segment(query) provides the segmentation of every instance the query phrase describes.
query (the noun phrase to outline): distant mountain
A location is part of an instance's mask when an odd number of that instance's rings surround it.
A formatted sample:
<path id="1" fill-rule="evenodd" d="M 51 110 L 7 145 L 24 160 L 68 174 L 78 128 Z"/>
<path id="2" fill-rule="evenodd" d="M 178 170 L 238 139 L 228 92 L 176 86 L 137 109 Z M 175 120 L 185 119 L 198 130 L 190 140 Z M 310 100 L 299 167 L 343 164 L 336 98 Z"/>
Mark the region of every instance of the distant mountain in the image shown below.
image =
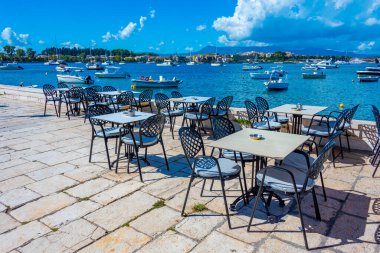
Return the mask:
<path id="1" fill-rule="evenodd" d="M 217 47 L 217 54 L 236 54 L 253 51 L 260 52 L 288 51 L 299 55 L 322 56 L 340 56 L 361 57 L 368 57 L 373 55 L 363 54 L 359 54 L 352 52 L 347 52 L 327 49 L 317 48 L 296 48 L 298 49 L 285 48 L 277 46 L 269 46 L 265 47 Z M 207 46 L 197 52 L 193 52 L 193 54 L 215 54 L 216 51 L 215 46 Z"/>

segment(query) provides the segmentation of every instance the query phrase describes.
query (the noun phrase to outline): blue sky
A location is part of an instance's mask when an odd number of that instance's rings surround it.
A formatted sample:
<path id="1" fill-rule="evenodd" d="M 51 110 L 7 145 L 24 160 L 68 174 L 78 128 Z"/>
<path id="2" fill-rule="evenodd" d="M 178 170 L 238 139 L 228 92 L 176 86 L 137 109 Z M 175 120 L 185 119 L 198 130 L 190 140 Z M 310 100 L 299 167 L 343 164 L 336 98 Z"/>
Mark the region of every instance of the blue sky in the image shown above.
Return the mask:
<path id="1" fill-rule="evenodd" d="M 3 0 L 0 15 L 0 47 L 10 44 L 20 47 L 32 47 L 39 51 L 46 47 L 55 45 L 55 37 L 58 46 L 81 47 L 125 48 L 140 52 L 145 51 L 168 53 L 196 51 L 207 45 L 228 46 L 259 46 L 274 45 L 286 48 L 319 47 L 330 49 L 368 53 L 380 53 L 380 0 L 233 0 L 195 0 L 189 1 L 155 0 L 119 1 L 115 0 L 101 1 L 97 0 L 87 1 L 73 0 L 57 1 L 38 0 L 34 1 L 20 0 L 16 2 Z"/>

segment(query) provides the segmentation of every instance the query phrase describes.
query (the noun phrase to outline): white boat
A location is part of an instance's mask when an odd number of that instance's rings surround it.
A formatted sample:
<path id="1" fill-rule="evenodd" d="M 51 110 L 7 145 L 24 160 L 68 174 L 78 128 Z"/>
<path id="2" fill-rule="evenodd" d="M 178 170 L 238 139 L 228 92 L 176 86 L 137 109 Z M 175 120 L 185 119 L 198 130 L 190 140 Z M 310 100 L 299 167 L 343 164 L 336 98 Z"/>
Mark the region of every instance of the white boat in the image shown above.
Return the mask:
<path id="1" fill-rule="evenodd" d="M 99 63 L 96 62 L 92 63 L 88 63 L 86 64 L 86 68 L 89 70 L 102 70 L 105 68 Z"/>
<path id="2" fill-rule="evenodd" d="M 83 68 L 75 67 L 70 67 L 63 65 L 59 65 L 61 66 L 58 66 L 55 68 L 57 72 L 71 72 L 73 71 L 78 72 L 82 72 L 84 71 Z"/>
<path id="3" fill-rule="evenodd" d="M 378 82 L 379 78 L 380 77 L 368 76 L 359 76 L 358 79 L 359 82 Z"/>
<path id="4" fill-rule="evenodd" d="M 287 80 L 287 76 L 286 76 L 283 78 L 276 79 L 270 78 L 268 82 L 264 82 L 265 86 L 266 86 L 267 90 L 283 90 L 288 89 L 289 84 Z"/>
<path id="5" fill-rule="evenodd" d="M 103 72 L 95 72 L 95 76 L 99 78 L 126 78 L 127 76 L 130 77 L 128 76 L 130 75 L 125 72 L 121 72 L 120 70 L 121 68 L 119 67 L 107 66 Z"/>
<path id="6" fill-rule="evenodd" d="M 195 62 L 191 61 L 189 62 L 187 62 L 186 65 L 191 66 L 195 65 Z"/>
<path id="7" fill-rule="evenodd" d="M 156 61 L 152 61 L 149 60 L 145 63 L 148 64 L 154 64 L 155 62 Z"/>
<path id="8" fill-rule="evenodd" d="M 305 66 L 300 69 L 303 70 L 319 70 L 320 68 L 319 67 L 314 65 L 314 66 L 306 64 Z"/>
<path id="9" fill-rule="evenodd" d="M 332 59 L 330 58 L 329 60 L 325 60 L 321 61 L 314 65 L 311 66 L 316 66 L 322 69 L 334 69 L 338 68 L 338 65 L 332 63 Z"/>
<path id="10" fill-rule="evenodd" d="M 127 63 L 123 61 L 122 61 L 118 63 L 120 64 L 118 65 L 123 65 Z"/>
<path id="11" fill-rule="evenodd" d="M 252 65 L 254 66 L 243 66 L 242 69 L 244 71 L 254 71 L 263 69 L 262 67 L 257 65 Z"/>
<path id="12" fill-rule="evenodd" d="M 94 79 L 93 81 L 90 76 L 83 77 L 83 76 L 76 75 L 62 74 L 57 74 L 58 83 L 78 84 L 92 84 L 94 83 Z"/>
<path id="13" fill-rule="evenodd" d="M 339 61 L 335 61 L 335 64 L 338 65 L 344 65 L 351 64 L 349 62 L 345 61 L 337 60 Z"/>
<path id="14" fill-rule="evenodd" d="M 380 71 L 380 67 L 366 67 L 365 69 L 368 71 Z"/>
<path id="15" fill-rule="evenodd" d="M 212 65 L 210 66 L 215 67 L 220 67 L 224 65 L 220 62 L 214 62 L 210 64 Z"/>
<path id="16" fill-rule="evenodd" d="M 167 80 L 161 76 L 160 75 L 159 80 L 155 80 L 150 77 L 147 77 L 141 76 L 140 79 L 132 79 L 132 88 L 138 88 L 142 87 L 147 88 L 169 88 L 178 87 L 181 82 L 182 84 L 182 80 L 179 80 L 174 77 L 172 80 Z"/>
<path id="17" fill-rule="evenodd" d="M 304 79 L 324 79 L 326 78 L 326 74 L 322 72 L 315 72 L 317 71 L 310 73 L 302 73 L 303 80 Z"/>
<path id="18" fill-rule="evenodd" d="M 107 60 L 108 61 L 103 62 L 102 65 L 105 66 L 110 66 L 114 64 L 112 62 Z"/>
<path id="19" fill-rule="evenodd" d="M 25 69 L 16 63 L 8 63 L 4 65 L 0 65 L 0 70 L 20 70 Z"/>
<path id="20" fill-rule="evenodd" d="M 355 58 L 349 61 L 350 64 L 359 64 L 368 63 L 366 61 L 358 59 L 359 58 Z"/>
<path id="21" fill-rule="evenodd" d="M 156 66 L 162 67 L 166 67 L 177 66 L 170 60 L 163 60 L 165 61 L 161 63 L 157 63 Z"/>
<path id="22" fill-rule="evenodd" d="M 254 79 L 268 79 L 273 78 L 271 79 L 276 79 L 280 78 L 280 74 L 276 70 L 268 71 L 268 70 L 263 72 L 257 73 L 249 73 L 251 78 Z"/>

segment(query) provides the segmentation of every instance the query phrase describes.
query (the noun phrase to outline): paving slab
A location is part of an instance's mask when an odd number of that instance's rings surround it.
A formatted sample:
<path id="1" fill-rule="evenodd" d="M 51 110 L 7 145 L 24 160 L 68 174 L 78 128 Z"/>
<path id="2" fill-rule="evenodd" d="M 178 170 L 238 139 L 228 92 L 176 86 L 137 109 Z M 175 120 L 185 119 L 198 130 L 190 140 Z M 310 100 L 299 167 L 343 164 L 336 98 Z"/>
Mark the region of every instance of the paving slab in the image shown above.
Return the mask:
<path id="1" fill-rule="evenodd" d="M 54 166 L 50 166 L 44 169 L 34 171 L 27 174 L 27 176 L 35 180 L 40 180 L 57 175 L 70 171 L 75 169 L 75 166 L 68 163 L 62 163 L 64 164 L 59 164 Z"/>
<path id="2" fill-rule="evenodd" d="M 36 182 L 29 177 L 22 175 L 21 176 L 15 177 L 1 182 L 0 185 L 0 191 L 3 192 L 17 188 L 24 186 L 31 183 Z"/>
<path id="3" fill-rule="evenodd" d="M 64 175 L 75 180 L 80 182 L 84 182 L 88 180 L 96 178 L 103 174 L 107 172 L 107 170 L 102 167 L 99 166 L 94 164 L 90 165 L 88 165 L 88 160 L 86 166 L 82 166 L 79 168 L 77 168 L 68 172 L 64 173 Z"/>
<path id="4" fill-rule="evenodd" d="M 193 240 L 172 231 L 169 231 L 164 234 L 145 246 L 139 250 L 140 253 L 157 252 L 161 251 L 162 250 L 166 253 L 188 252 L 196 245 L 196 241 Z"/>
<path id="5" fill-rule="evenodd" d="M 26 187 L 44 196 L 51 194 L 72 186 L 78 184 L 78 182 L 62 175 L 56 175 L 28 185 Z"/>
<path id="6" fill-rule="evenodd" d="M 96 194 L 116 184 L 114 183 L 116 182 L 102 178 L 96 178 L 98 179 L 91 180 L 83 183 L 75 187 L 69 189 L 65 191 L 67 193 L 75 197 L 80 198 L 86 198 Z"/>
<path id="7" fill-rule="evenodd" d="M 0 194 L 0 202 L 6 206 L 8 206 L 13 209 L 14 208 L 21 205 L 41 197 L 39 194 L 23 187 L 19 188 L 7 191 L 7 192 Z"/>
<path id="8" fill-rule="evenodd" d="M 18 222 L 10 216 L 8 214 L 4 213 L 0 213 L 0 234 L 1 234 L 16 227 L 20 225 L 20 223 Z"/>

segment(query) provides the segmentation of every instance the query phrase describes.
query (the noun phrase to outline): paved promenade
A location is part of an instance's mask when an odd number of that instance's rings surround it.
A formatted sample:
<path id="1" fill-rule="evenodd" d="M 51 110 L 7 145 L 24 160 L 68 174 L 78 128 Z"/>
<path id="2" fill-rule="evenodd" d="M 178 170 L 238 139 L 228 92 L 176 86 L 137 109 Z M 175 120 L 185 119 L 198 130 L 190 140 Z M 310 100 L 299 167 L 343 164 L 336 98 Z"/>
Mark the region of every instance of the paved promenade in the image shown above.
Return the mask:
<path id="1" fill-rule="evenodd" d="M 183 155 L 178 136 L 173 140 L 167 126 L 164 132 L 164 141 L 170 164 L 170 173 L 166 169 L 160 145 L 150 148 L 148 158 L 152 165 L 142 167 L 144 183 L 140 182 L 135 161 L 133 162 L 130 175 L 126 173 L 126 161 L 121 162 L 119 174 L 108 170 L 103 139 L 95 139 L 93 162 L 88 162 L 91 132 L 90 122 L 84 123 L 82 117 L 73 117 L 70 121 L 66 117 L 56 118 L 52 107 L 48 108 L 49 116 L 43 118 L 43 104 L 32 101 L 11 99 L 0 96 L 0 252 L 176 252 L 283 252 L 304 252 L 305 248 L 297 211 L 292 211 L 282 217 L 283 221 L 274 224 L 266 223 L 266 215 L 259 211 L 251 233 L 246 231 L 253 201 L 245 207 L 239 206 L 238 211 L 232 213 L 232 231 L 228 227 L 219 182 L 215 182 L 214 187 L 210 192 L 210 182 L 206 182 L 206 190 L 201 198 L 200 193 L 203 181 L 194 180 L 187 207 L 187 218 L 180 215 L 189 179 L 190 170 Z M 380 172 L 372 179 L 373 168 L 369 163 L 369 153 L 346 151 L 344 160 L 338 160 L 336 168 L 327 162 L 324 175 L 328 198 L 325 203 L 321 194 L 321 187 L 317 188 L 322 220 L 318 223 L 314 218 L 314 209 L 311 195 L 307 196 L 303 206 L 309 246 L 317 252 L 380 252 Z M 238 180 L 226 183 L 229 204 L 240 194 Z M 276 214 L 286 213 L 288 207 L 280 208 L 274 200 L 271 209 Z M 115 159 L 113 139 L 110 143 L 111 159 Z M 204 136 L 205 143 L 212 139 Z"/>

